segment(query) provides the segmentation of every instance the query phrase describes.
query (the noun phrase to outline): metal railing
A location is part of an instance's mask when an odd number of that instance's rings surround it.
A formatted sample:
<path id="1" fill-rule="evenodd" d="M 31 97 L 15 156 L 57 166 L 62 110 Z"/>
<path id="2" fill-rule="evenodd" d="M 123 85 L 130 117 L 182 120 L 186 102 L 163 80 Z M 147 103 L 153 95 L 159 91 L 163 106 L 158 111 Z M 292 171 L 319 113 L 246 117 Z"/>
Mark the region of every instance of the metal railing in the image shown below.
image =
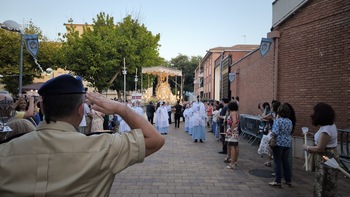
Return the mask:
<path id="1" fill-rule="evenodd" d="M 259 129 L 259 126 L 261 122 L 260 118 L 257 116 L 255 116 L 247 114 L 240 114 L 239 126 L 240 132 L 241 130 L 240 138 L 248 138 L 248 143 L 250 143 L 252 145 L 257 142 L 260 142 L 260 138 L 261 138 L 260 134 L 258 133 Z"/>

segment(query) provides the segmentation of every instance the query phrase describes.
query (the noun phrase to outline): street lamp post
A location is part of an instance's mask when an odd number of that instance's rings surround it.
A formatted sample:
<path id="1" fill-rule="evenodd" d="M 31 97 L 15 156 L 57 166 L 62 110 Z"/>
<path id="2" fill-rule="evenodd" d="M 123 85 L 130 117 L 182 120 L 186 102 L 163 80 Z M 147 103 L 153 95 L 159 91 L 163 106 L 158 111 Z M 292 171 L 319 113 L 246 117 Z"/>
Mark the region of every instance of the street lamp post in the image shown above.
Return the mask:
<path id="1" fill-rule="evenodd" d="M 183 75 L 181 75 L 181 89 L 180 93 L 181 91 L 181 95 L 180 98 L 182 102 L 183 100 L 183 86 L 184 82 Z"/>
<path id="2" fill-rule="evenodd" d="M 135 94 L 137 91 L 137 85 L 138 79 L 137 72 L 137 68 L 136 68 L 135 81 Z"/>
<path id="3" fill-rule="evenodd" d="M 126 100 L 126 77 L 127 71 L 125 65 L 125 57 L 124 60 L 124 64 L 122 74 L 123 72 L 124 78 L 124 86 L 123 99 L 125 103 Z"/>
<path id="4" fill-rule="evenodd" d="M 10 20 L 8 20 L 1 24 L 1 28 L 10 31 L 20 33 L 20 57 L 19 74 L 19 94 L 22 94 L 22 85 L 23 67 L 23 31 L 20 27 L 20 26 L 17 22 Z"/>
<path id="5" fill-rule="evenodd" d="M 21 34 L 20 38 L 21 36 L 20 43 L 21 41 L 20 46 L 20 60 L 19 75 L 19 95 L 23 94 L 22 93 L 22 85 L 23 69 L 23 35 L 21 32 L 20 36 Z"/>

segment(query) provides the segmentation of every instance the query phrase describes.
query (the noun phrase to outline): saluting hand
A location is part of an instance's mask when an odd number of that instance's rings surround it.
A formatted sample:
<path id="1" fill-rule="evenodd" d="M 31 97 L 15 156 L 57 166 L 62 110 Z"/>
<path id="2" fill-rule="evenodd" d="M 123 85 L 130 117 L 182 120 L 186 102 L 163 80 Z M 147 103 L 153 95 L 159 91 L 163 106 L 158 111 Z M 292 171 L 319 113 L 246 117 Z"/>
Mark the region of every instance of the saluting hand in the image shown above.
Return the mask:
<path id="1" fill-rule="evenodd" d="M 94 92 L 87 92 L 86 94 L 86 98 L 87 98 L 92 108 L 93 109 L 97 111 L 101 112 L 108 115 L 114 114 L 116 113 L 116 109 L 121 103 L 118 102 L 107 98 L 104 96 L 98 93 Z"/>

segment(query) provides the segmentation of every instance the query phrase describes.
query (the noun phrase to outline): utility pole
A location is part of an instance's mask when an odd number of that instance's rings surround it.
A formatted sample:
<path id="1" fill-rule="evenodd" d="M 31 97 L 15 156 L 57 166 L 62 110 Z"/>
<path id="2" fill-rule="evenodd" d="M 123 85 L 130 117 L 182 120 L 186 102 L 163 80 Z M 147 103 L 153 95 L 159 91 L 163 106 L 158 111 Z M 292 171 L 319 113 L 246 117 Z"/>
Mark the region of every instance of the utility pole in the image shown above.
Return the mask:
<path id="1" fill-rule="evenodd" d="M 124 82 L 124 86 L 123 99 L 125 103 L 126 100 L 126 76 L 127 72 L 125 62 L 125 56 L 124 58 L 124 64 L 123 68 Z"/>

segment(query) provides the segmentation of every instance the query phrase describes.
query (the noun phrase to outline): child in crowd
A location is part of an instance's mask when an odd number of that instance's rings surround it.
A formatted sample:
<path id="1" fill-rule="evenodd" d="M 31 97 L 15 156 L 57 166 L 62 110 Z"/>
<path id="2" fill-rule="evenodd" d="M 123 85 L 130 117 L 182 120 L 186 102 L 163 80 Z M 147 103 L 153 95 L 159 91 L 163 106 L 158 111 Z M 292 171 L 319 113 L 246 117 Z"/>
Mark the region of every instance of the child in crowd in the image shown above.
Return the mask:
<path id="1" fill-rule="evenodd" d="M 219 132 L 220 133 L 217 127 L 217 122 L 219 114 L 221 109 L 219 105 L 218 105 L 216 106 L 215 106 L 213 111 L 212 126 L 212 130 L 214 135 L 218 140 L 220 136 Z"/>

